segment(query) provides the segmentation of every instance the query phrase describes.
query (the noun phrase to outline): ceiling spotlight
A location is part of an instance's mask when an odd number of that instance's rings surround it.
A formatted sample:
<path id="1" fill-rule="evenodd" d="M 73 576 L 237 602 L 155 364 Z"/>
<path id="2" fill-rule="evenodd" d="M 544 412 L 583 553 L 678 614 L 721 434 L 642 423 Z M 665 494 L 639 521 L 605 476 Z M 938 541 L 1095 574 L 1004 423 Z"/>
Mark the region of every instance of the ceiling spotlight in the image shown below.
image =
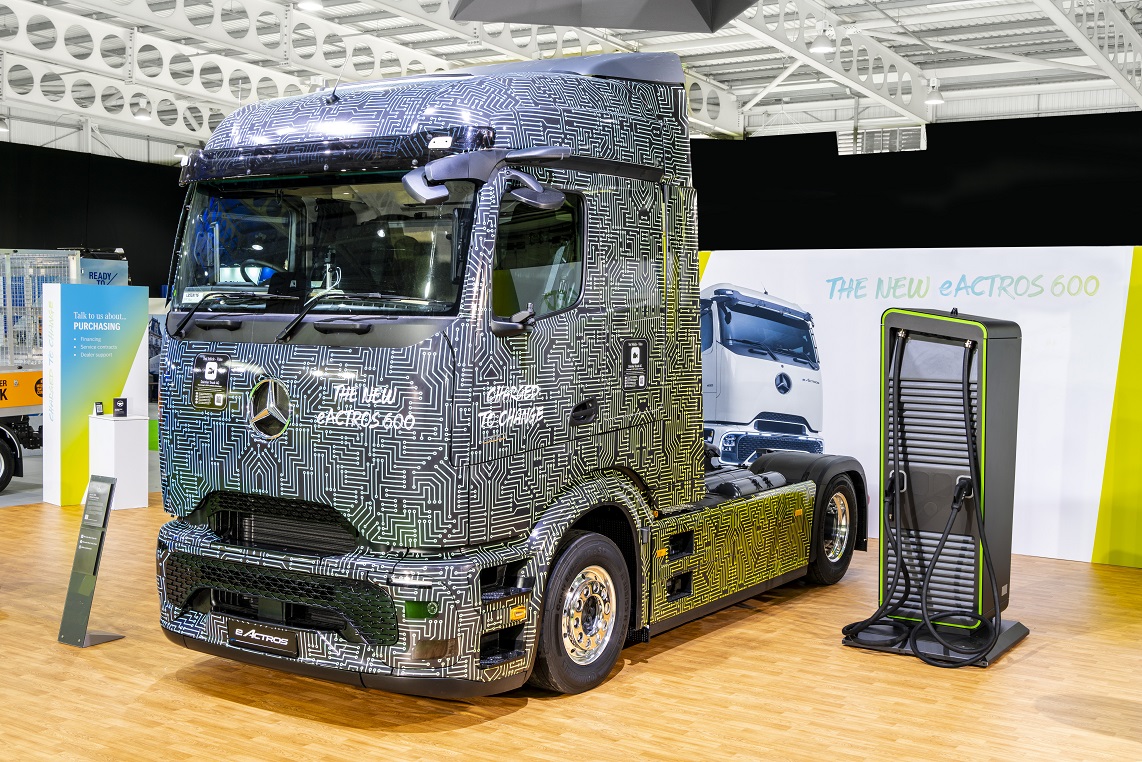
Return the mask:
<path id="1" fill-rule="evenodd" d="M 322 0 L 299 0 L 296 7 L 300 10 L 312 12 L 320 11 L 324 10 L 324 4 Z"/>
<path id="2" fill-rule="evenodd" d="M 832 38 L 828 37 L 828 32 L 833 31 L 832 27 L 825 21 L 818 21 L 816 27 L 816 37 L 810 45 L 809 50 L 811 53 L 822 54 L 830 54 L 836 52 L 836 45 Z"/>
<path id="3" fill-rule="evenodd" d="M 930 86 L 929 91 L 925 99 L 924 104 L 931 106 L 936 106 L 945 104 L 945 100 L 939 89 L 938 81 L 935 77 L 930 80 Z"/>
<path id="4" fill-rule="evenodd" d="M 186 158 L 188 154 L 184 145 L 178 143 L 171 157 L 179 159 Z"/>
<path id="5" fill-rule="evenodd" d="M 7 118 L 0 117 L 0 133 L 9 133 L 10 129 Z"/>
<path id="6" fill-rule="evenodd" d="M 136 105 L 132 107 L 134 119 L 141 121 L 151 121 L 152 117 L 151 112 L 150 103 L 146 97 L 139 97 Z"/>

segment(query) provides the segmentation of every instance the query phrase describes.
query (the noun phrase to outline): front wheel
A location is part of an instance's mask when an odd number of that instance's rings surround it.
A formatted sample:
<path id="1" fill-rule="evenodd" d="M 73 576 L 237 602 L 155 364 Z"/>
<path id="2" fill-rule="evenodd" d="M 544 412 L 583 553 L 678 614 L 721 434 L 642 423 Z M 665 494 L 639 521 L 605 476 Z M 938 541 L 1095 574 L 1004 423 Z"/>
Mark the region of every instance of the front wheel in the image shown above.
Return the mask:
<path id="1" fill-rule="evenodd" d="M 533 685 L 555 692 L 573 694 L 589 690 L 604 682 L 616 661 L 627 636 L 630 608 L 630 582 L 626 563 L 619 548 L 608 538 L 597 533 L 574 531 L 568 534 L 563 548 L 548 579 L 535 666 L 531 679 Z"/>
<path id="2" fill-rule="evenodd" d="M 816 515 L 814 516 L 813 541 L 814 560 L 810 562 L 807 575 L 809 580 L 818 584 L 833 585 L 844 577 L 852 558 L 857 538 L 857 515 L 858 505 L 854 486 L 850 476 L 842 474 L 832 478 L 823 491 L 824 500 L 819 501 Z"/>

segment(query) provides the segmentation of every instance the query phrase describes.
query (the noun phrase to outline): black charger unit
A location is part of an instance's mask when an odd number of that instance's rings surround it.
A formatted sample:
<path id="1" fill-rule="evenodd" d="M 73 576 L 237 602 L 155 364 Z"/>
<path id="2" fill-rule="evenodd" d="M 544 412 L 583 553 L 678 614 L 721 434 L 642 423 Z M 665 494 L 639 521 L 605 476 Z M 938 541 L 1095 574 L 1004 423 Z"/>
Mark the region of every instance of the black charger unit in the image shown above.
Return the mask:
<path id="1" fill-rule="evenodd" d="M 1021 333 L 1015 322 L 942 311 L 892 308 L 882 315 L 881 378 L 880 482 L 884 487 L 880 525 L 879 606 L 869 618 L 844 627 L 844 645 L 913 655 L 936 667 L 987 666 L 1029 634 L 1025 625 L 1001 618 L 1009 600 Z"/>

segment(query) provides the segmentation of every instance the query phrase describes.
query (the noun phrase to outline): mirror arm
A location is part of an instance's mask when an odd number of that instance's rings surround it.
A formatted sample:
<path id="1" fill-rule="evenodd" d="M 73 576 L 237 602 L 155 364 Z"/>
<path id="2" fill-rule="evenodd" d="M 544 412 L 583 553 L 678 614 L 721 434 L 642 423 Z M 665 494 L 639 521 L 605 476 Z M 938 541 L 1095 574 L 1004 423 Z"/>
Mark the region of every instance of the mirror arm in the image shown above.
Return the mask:
<path id="1" fill-rule="evenodd" d="M 510 168 L 506 170 L 507 181 L 515 180 L 530 189 L 536 193 L 542 193 L 544 189 L 542 185 L 530 174 L 514 169 Z"/>
<path id="2" fill-rule="evenodd" d="M 534 165 L 556 163 L 572 157 L 571 148 L 564 146 L 541 146 L 525 149 L 486 149 L 448 155 L 431 161 L 406 173 L 401 180 L 407 192 L 421 203 L 439 204 L 446 200 L 449 194 L 443 184 L 449 180 L 475 180 L 486 183 L 501 165 L 524 164 Z M 511 170 L 518 180 L 538 193 L 542 190 L 531 176 Z"/>
<path id="3" fill-rule="evenodd" d="M 540 146 L 510 151 L 504 158 L 506 164 L 543 164 L 559 162 L 570 158 L 572 154 L 570 147 L 564 146 Z"/>

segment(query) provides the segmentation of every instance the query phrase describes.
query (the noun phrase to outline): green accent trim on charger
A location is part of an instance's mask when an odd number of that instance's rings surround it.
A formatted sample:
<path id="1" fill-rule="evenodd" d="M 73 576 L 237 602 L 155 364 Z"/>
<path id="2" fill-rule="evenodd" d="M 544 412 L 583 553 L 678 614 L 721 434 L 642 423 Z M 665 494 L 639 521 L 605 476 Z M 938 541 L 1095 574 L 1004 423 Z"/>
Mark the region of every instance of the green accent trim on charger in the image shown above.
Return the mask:
<path id="1" fill-rule="evenodd" d="M 1137 475 L 1142 459 L 1142 439 L 1138 436 L 1142 427 L 1142 354 L 1137 349 L 1142 346 L 1142 247 L 1136 247 L 1133 253 L 1118 369 L 1095 538 L 1091 562 L 1142 568 L 1142 484 Z"/>
<path id="2" fill-rule="evenodd" d="M 152 451 L 157 451 L 159 448 L 159 424 L 158 420 L 151 419 L 149 422 L 149 442 L 148 449 Z"/>

